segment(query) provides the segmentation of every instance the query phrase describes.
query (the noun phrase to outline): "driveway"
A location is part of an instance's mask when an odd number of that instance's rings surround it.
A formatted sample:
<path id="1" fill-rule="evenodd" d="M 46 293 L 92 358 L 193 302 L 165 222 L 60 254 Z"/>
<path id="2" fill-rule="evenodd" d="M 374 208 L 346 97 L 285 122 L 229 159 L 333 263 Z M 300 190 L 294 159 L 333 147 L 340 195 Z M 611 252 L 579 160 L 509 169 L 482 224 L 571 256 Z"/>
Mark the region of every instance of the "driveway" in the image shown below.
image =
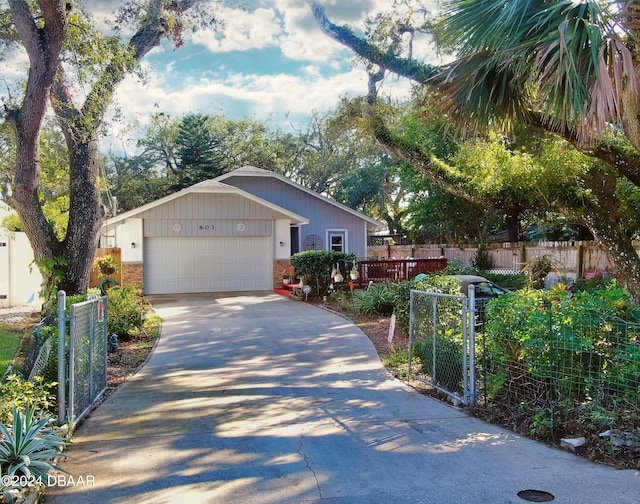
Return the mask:
<path id="1" fill-rule="evenodd" d="M 621 471 L 589 462 L 470 417 L 459 410 L 419 394 L 392 377 L 380 363 L 368 338 L 350 322 L 324 310 L 270 293 L 218 295 L 162 296 L 150 298 L 156 310 L 164 319 L 162 338 L 145 368 L 107 399 L 78 429 L 68 453 L 74 458 L 63 464 L 73 477 L 48 488 L 46 502 L 59 504 L 90 503 L 240 503 L 244 504 L 329 503 L 447 503 L 526 503 L 516 495 L 527 488 L 551 493 L 557 503 L 639 503 L 640 477 L 636 471 Z"/>

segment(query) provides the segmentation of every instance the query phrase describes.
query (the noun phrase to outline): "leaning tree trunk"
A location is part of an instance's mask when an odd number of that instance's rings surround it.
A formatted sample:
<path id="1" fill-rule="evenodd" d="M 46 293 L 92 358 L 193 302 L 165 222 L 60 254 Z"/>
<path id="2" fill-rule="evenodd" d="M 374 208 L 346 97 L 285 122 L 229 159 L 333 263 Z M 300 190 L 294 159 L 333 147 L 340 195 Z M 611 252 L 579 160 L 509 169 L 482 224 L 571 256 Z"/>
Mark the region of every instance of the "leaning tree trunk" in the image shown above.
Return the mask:
<path id="1" fill-rule="evenodd" d="M 42 211 L 39 200 L 38 187 L 40 169 L 39 164 L 39 140 L 41 126 L 48 107 L 49 93 L 58 68 L 58 59 L 65 38 L 68 33 L 66 2 L 62 0 L 54 1 L 38 0 L 39 10 L 37 14 L 33 14 L 31 10 L 32 5 L 25 0 L 9 0 L 12 21 L 21 42 L 29 58 L 29 74 L 22 102 L 17 107 L 5 106 L 6 120 L 12 127 L 16 136 L 16 163 L 13 188 L 13 201 L 32 246 L 36 262 L 43 273 L 46 287 L 52 285 L 52 275 L 49 274 L 61 252 L 60 244 Z"/>
<path id="2" fill-rule="evenodd" d="M 582 220 L 594 236 L 595 240 L 605 253 L 612 268 L 615 277 L 628 291 L 636 303 L 640 306 L 640 258 L 634 248 L 631 240 L 622 228 L 604 211 L 598 207 L 592 208 L 586 205 L 585 211 L 582 215 Z"/>

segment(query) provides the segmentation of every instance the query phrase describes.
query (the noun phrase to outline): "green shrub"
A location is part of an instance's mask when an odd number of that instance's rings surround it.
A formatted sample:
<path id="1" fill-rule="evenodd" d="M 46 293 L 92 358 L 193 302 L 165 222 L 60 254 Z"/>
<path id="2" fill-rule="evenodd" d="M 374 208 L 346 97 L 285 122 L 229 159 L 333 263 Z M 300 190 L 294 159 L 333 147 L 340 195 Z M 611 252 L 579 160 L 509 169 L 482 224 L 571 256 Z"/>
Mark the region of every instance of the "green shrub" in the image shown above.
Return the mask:
<path id="1" fill-rule="evenodd" d="M 33 381 L 29 381 L 16 374 L 11 374 L 2 385 L 0 389 L 0 422 L 7 424 L 12 421 L 12 412 L 15 408 L 22 410 L 32 409 L 41 416 L 47 416 L 54 412 L 56 404 L 55 388 L 58 383 L 45 381 L 42 377 L 36 377 Z"/>
<path id="2" fill-rule="evenodd" d="M 492 394 L 497 394 L 502 384 L 509 383 L 525 374 L 542 383 L 555 374 L 554 370 L 570 370 L 570 376 L 562 376 L 554 383 L 558 394 L 580 400 L 617 390 L 620 386 L 615 381 L 637 382 L 640 370 L 639 361 L 632 349 L 637 345 L 620 319 L 637 320 L 638 312 L 625 290 L 612 284 L 611 288 L 589 292 L 571 292 L 561 284 L 549 291 L 537 290 L 524 290 L 507 294 L 490 302 L 487 308 L 486 341 L 486 364 L 488 372 L 496 378 L 489 388 Z"/>
<path id="3" fill-rule="evenodd" d="M 345 279 L 349 278 L 349 272 L 354 264 L 357 264 L 355 254 L 334 251 L 316 250 L 310 250 L 294 254 L 291 259 L 292 266 L 294 266 L 296 276 L 304 279 L 305 284 L 309 285 L 312 289 L 312 295 L 324 295 L 328 293 L 331 282 L 331 272 L 334 266 L 338 265 L 340 271 Z M 348 280 L 343 284 L 347 285 Z"/>
<path id="4" fill-rule="evenodd" d="M 510 290 L 519 290 L 525 288 L 527 284 L 527 276 L 523 273 L 511 273 L 513 274 L 495 273 L 484 272 L 480 275 L 500 287 Z"/>
<path id="5" fill-rule="evenodd" d="M 144 317 L 147 310 L 143 298 L 140 286 L 117 286 L 108 290 L 108 333 L 126 337 L 142 330 L 144 322 Z"/>
<path id="6" fill-rule="evenodd" d="M 392 288 L 394 292 L 394 312 L 396 315 L 398 326 L 407 330 L 410 322 L 410 296 L 411 290 L 431 291 L 435 291 L 447 294 L 460 294 L 460 281 L 452 276 L 435 273 L 426 276 L 419 280 L 404 281 L 392 284 Z"/>
<path id="7" fill-rule="evenodd" d="M 492 260 L 488 250 L 484 246 L 480 246 L 477 250 L 474 256 L 470 262 L 472 267 L 479 271 L 483 272 L 491 269 L 492 265 Z"/>
<path id="8" fill-rule="evenodd" d="M 360 291 L 355 294 L 353 300 L 353 305 L 355 310 L 361 313 L 368 314 L 389 314 L 393 313 L 395 302 L 395 293 L 393 288 L 389 282 L 383 282 L 385 283 L 373 284 L 365 291 Z"/>
<path id="9" fill-rule="evenodd" d="M 522 271 L 527 275 L 530 287 L 539 289 L 544 288 L 544 283 L 548 274 L 553 272 L 559 275 L 561 274 L 562 264 L 557 260 L 545 254 L 534 258 L 527 263 Z"/>
<path id="10" fill-rule="evenodd" d="M 420 359 L 423 373 L 430 376 L 435 384 L 453 392 L 460 392 L 463 385 L 462 358 L 463 354 L 461 342 L 448 337 L 438 337 L 435 341 L 435 347 L 436 357 L 434 370 L 434 339 L 430 337 L 423 341 L 416 343 L 414 347 L 414 356 Z"/>
<path id="11" fill-rule="evenodd" d="M 456 259 L 451 259 L 453 260 L 448 260 L 447 265 L 440 273 L 446 275 L 459 275 L 468 274 L 475 275 L 479 274 L 478 270 L 472 266 L 464 266 L 461 261 Z"/>

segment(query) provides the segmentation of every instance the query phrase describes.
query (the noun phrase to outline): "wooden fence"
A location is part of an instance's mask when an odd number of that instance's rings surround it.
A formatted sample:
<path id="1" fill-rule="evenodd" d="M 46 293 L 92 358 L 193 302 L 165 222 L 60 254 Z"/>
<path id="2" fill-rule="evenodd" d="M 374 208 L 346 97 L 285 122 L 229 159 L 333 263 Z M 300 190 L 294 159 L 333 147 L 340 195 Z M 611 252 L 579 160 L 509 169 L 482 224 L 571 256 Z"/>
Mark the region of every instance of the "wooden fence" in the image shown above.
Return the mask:
<path id="1" fill-rule="evenodd" d="M 548 256 L 555 261 L 561 274 L 570 278 L 580 278 L 595 272 L 599 272 L 608 277 L 613 274 L 611 266 L 603 250 L 598 247 L 594 242 L 543 242 L 541 243 L 512 243 L 490 244 L 485 246 L 491 263 L 491 269 L 506 271 L 521 271 L 527 263 L 540 256 Z M 428 245 L 381 245 L 368 247 L 369 259 L 433 258 L 442 258 L 459 261 L 464 265 L 471 265 L 478 252 L 478 245 L 426 244 Z M 640 251 L 640 242 L 635 242 L 636 251 Z"/>
<path id="2" fill-rule="evenodd" d="M 110 278 L 119 284 L 122 284 L 121 271 L 122 267 L 121 260 L 121 248 L 98 248 L 96 252 L 96 260 L 107 255 L 111 255 L 119 266 L 116 272 L 108 275 L 103 274 L 98 268 L 93 268 L 91 273 L 89 286 L 93 288 L 99 286 L 100 282 L 107 277 Z"/>

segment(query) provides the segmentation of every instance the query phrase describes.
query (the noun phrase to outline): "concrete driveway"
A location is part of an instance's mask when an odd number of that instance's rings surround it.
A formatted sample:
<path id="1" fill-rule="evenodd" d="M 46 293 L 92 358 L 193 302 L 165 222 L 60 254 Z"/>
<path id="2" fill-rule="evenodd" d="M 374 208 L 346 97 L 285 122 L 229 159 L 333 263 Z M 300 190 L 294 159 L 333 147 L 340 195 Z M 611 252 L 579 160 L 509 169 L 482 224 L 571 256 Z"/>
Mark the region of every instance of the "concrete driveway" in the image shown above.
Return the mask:
<path id="1" fill-rule="evenodd" d="M 296 503 L 474 503 L 526 503 L 517 493 L 529 489 L 550 492 L 558 503 L 596 503 L 637 504 L 640 500 L 640 475 L 635 471 L 621 471 L 588 462 L 570 454 L 534 442 L 467 416 L 461 411 L 414 392 L 385 371 L 367 337 L 349 321 L 318 308 L 269 293 L 152 297 L 151 302 L 164 320 L 161 340 L 146 367 L 104 402 L 78 430 L 68 454 L 74 458 L 63 465 L 74 477 L 48 488 L 46 502 L 59 504 L 90 503 L 250 503 L 273 504 Z"/>

